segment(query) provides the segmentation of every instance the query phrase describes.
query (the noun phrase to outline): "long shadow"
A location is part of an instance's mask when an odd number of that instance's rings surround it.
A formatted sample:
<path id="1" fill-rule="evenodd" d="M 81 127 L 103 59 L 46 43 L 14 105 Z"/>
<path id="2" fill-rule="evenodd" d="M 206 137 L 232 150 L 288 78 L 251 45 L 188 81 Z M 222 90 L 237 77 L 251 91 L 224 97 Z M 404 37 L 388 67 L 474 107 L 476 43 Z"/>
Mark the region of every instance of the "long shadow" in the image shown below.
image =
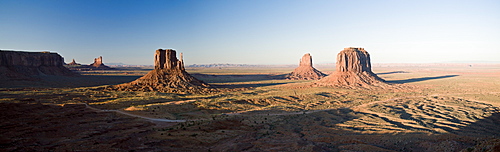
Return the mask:
<path id="1" fill-rule="evenodd" d="M 232 133 L 234 131 L 245 132 L 227 139 L 246 139 L 244 140 L 225 140 L 223 145 L 218 146 L 238 147 L 249 141 L 256 141 L 248 146 L 249 150 L 259 150 L 262 142 L 279 143 L 271 146 L 280 148 L 280 152 L 295 148 L 286 144 L 314 147 L 314 151 L 340 151 L 344 150 L 359 151 L 381 151 L 385 150 L 402 151 L 458 151 L 463 150 L 498 151 L 499 147 L 497 143 L 500 136 L 500 113 L 496 112 L 489 116 L 471 123 L 466 126 L 452 126 L 458 130 L 435 126 L 450 133 L 437 133 L 431 130 L 413 127 L 399 122 L 382 118 L 397 128 L 427 131 L 433 134 L 415 133 L 364 133 L 371 128 L 362 128 L 371 124 L 362 124 L 338 125 L 365 116 L 376 118 L 381 117 L 376 115 L 354 111 L 348 108 L 340 108 L 310 113 L 304 112 L 293 112 L 277 109 L 249 111 L 232 117 L 224 114 L 212 116 L 210 123 L 197 126 L 187 127 L 187 132 L 180 129 L 162 133 L 171 133 L 178 132 L 193 133 L 188 131 L 204 131 L 208 133 L 219 130 Z M 77 142 L 63 142 L 71 146 L 76 146 L 82 143 L 89 144 L 96 143 L 93 139 L 124 140 L 114 134 L 121 134 L 124 128 L 109 127 L 109 123 L 123 124 L 127 127 L 136 127 L 141 131 L 146 129 L 151 130 L 153 124 L 138 125 L 135 118 L 118 117 L 111 113 L 93 112 L 85 109 L 84 105 L 55 106 L 51 105 L 15 103 L 0 103 L 0 131 L 5 132 L 4 137 L 0 143 L 3 149 L 17 149 L 21 151 L 34 151 L 20 146 L 42 149 L 51 146 L 63 149 L 62 145 L 42 144 L 33 145 L 33 143 L 44 143 L 47 139 L 46 135 L 58 142 L 63 141 L 81 141 Z M 225 110 L 216 110 L 208 107 L 190 110 L 178 114 L 181 116 L 201 110 L 211 113 L 227 113 L 233 111 Z M 100 133 L 84 136 L 77 131 L 83 127 L 66 127 L 70 126 L 76 126 L 80 123 L 84 123 L 83 128 Z M 134 148 L 140 148 L 142 142 L 137 136 L 126 139 L 126 143 L 141 143 L 130 147 Z M 412 118 L 402 108 L 389 107 L 406 119 Z M 230 104 L 253 104 L 245 101 L 231 101 Z M 164 148 L 169 150 L 173 146 L 155 145 L 155 148 Z M 173 142 L 179 149 L 186 142 Z M 15 140 L 21 137 L 17 134 L 13 134 L 8 132 L 22 133 L 23 140 Z M 163 140 L 156 143 L 165 143 L 169 140 Z M 57 128 L 65 128 L 64 132 Z M 119 143 L 125 147 L 130 145 Z M 180 107 L 180 105 L 168 105 Z M 73 134 L 67 136 L 68 132 Z"/>
<path id="2" fill-rule="evenodd" d="M 393 71 L 391 72 L 377 73 L 375 74 L 380 75 L 390 74 L 399 73 L 409 73 L 411 72 L 401 71 Z"/>
<path id="3" fill-rule="evenodd" d="M 395 83 L 399 84 L 408 83 L 424 81 L 429 80 L 440 79 L 453 77 L 460 76 L 458 75 L 446 75 L 442 76 L 430 77 L 414 78 L 402 80 L 393 80 L 387 81 L 385 82 L 391 83 Z"/>
<path id="4" fill-rule="evenodd" d="M 85 76 L 80 76 L 71 78 L 63 79 L 65 83 L 63 84 L 58 84 L 55 86 L 70 87 L 88 87 L 95 86 L 108 85 L 112 85 L 130 82 L 135 80 L 141 77 L 142 76 L 97 76 L 83 75 Z M 57 80 L 52 80 L 53 83 Z"/>
<path id="5" fill-rule="evenodd" d="M 486 136 L 492 136 L 498 138 L 500 138 L 500 113 L 493 113 L 492 115 L 483 119 L 481 119 L 466 126 L 462 127 L 458 130 L 452 132 L 460 135 L 471 136 L 479 136 L 477 135 Z"/>
<path id="6" fill-rule="evenodd" d="M 98 75 L 100 76 L 86 75 L 81 75 L 79 76 L 68 77 L 66 76 L 46 76 L 40 77 L 40 81 L 12 81 L 7 84 L 0 84 L 0 88 L 27 88 L 25 87 L 32 88 L 54 88 L 77 87 L 88 87 L 106 85 L 112 85 L 130 82 L 142 76 L 104 76 Z"/>

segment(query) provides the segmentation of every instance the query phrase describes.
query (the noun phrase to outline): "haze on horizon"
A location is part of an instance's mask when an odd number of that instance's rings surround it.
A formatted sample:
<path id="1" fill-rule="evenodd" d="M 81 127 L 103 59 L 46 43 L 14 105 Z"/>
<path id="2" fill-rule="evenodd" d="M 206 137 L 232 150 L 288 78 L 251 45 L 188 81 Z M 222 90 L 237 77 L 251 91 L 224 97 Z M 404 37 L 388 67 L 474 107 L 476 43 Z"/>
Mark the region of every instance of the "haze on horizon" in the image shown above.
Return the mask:
<path id="1" fill-rule="evenodd" d="M 379 1 L 311 1 L 277 0 L 272 1 L 258 0 L 247 1 L 237 0 L 191 1 L 150 1 L 94 0 L 66 1 L 48 0 L 44 1 L 28 0 L 1 0 L 0 5 L 0 50 L 47 50 L 60 53 L 68 63 L 72 58 L 81 63 L 91 63 L 95 57 L 103 56 L 105 63 L 119 63 L 148 65 L 152 64 L 154 51 L 159 48 L 173 48 L 183 53 L 186 64 L 232 63 L 237 64 L 297 64 L 303 53 L 311 53 L 314 63 L 334 63 L 337 53 L 346 47 L 364 47 L 371 55 L 372 63 L 422 63 L 468 61 L 500 62 L 500 1 L 490 0 L 468 1 L 391 1 L 387 0 Z"/>

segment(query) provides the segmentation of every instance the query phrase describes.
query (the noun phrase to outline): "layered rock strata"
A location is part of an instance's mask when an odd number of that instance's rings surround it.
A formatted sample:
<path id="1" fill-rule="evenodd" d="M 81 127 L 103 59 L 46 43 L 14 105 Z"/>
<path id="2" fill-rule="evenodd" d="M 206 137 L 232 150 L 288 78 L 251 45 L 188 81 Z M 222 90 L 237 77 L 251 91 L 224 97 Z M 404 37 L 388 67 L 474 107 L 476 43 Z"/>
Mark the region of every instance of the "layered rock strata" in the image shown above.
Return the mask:
<path id="1" fill-rule="evenodd" d="M 327 75 L 318 70 L 313 67 L 312 61 L 312 57 L 309 53 L 305 53 L 307 54 L 304 54 L 300 61 L 299 66 L 292 72 L 287 75 L 286 78 L 292 80 L 318 80 L 326 76 Z"/>
<path id="2" fill-rule="evenodd" d="M 64 66 L 64 59 L 60 55 L 56 53 L 46 52 L 32 52 L 16 51 L 12 51 L 0 50 L 0 78 L 5 79 L 30 79 L 37 76 L 52 75 L 63 76 L 67 76 L 78 75 L 72 72 Z"/>
<path id="3" fill-rule="evenodd" d="M 385 81 L 372 72 L 371 68 L 371 64 L 370 57 L 369 53 L 362 48 L 357 48 L 349 47 L 351 48 L 346 48 L 337 55 L 336 70 L 333 74 L 323 78 L 315 83 L 320 85 L 341 86 L 368 86 L 384 82 Z"/>
<path id="4" fill-rule="evenodd" d="M 176 56 L 176 51 L 172 49 L 157 49 L 155 55 L 155 69 L 151 71 L 147 74 L 140 78 L 132 82 L 114 86 L 110 87 L 115 90 L 130 91 L 153 91 L 171 93 L 177 93 L 181 94 L 190 93 L 207 93 L 215 90 L 209 85 L 202 81 L 197 79 L 186 72 L 184 67 L 184 63 L 182 59 L 182 53 L 179 61 Z"/>

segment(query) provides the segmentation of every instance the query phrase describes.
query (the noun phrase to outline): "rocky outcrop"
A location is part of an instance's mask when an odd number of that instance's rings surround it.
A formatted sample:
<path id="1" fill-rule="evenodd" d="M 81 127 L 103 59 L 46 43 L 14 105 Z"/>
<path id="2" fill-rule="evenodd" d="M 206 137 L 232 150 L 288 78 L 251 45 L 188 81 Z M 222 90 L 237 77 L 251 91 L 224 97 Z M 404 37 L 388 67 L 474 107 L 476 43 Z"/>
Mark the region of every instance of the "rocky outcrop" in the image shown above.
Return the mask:
<path id="1" fill-rule="evenodd" d="M 162 69 L 178 71 L 185 71 L 183 60 L 183 55 L 184 54 L 180 53 L 180 60 L 177 59 L 176 55 L 176 51 L 171 49 L 164 50 L 160 49 L 158 49 L 155 54 L 155 69 Z"/>
<path id="2" fill-rule="evenodd" d="M 309 53 L 305 53 L 307 54 L 304 54 L 300 61 L 299 66 L 292 72 L 287 75 L 286 78 L 292 80 L 318 80 L 326 76 L 327 75 L 318 70 L 313 67 L 312 61 L 312 57 Z"/>
<path id="3" fill-rule="evenodd" d="M 66 76 L 77 75 L 64 66 L 64 59 L 60 55 L 56 53 L 46 52 L 34 52 L 12 51 L 0 50 L 0 78 L 5 79 L 20 79 L 20 80 L 33 78 L 35 76 L 51 75 Z"/>
<path id="4" fill-rule="evenodd" d="M 182 59 L 182 53 L 179 61 L 176 56 L 176 51 L 171 49 L 157 49 L 155 55 L 155 68 L 147 74 L 140 78 L 132 82 L 108 87 L 108 89 L 126 91 L 153 91 L 171 93 L 177 93 L 181 94 L 192 93 L 207 93 L 212 92 L 217 90 L 212 88 L 207 84 L 202 81 L 195 78 L 185 71 L 184 67 L 184 63 Z"/>
<path id="5" fill-rule="evenodd" d="M 316 84 L 320 85 L 335 86 L 368 86 L 382 83 L 385 81 L 372 72 L 371 68 L 371 64 L 370 57 L 369 53 L 362 48 L 357 48 L 349 47 L 351 48 L 346 48 L 337 55 L 336 71 L 332 74 L 319 80 Z"/>
<path id="6" fill-rule="evenodd" d="M 109 69 L 111 68 L 103 64 L 102 60 L 102 56 L 98 56 L 100 57 L 94 59 L 94 63 L 93 63 L 89 65 L 93 68 L 102 69 Z"/>
<path id="7" fill-rule="evenodd" d="M 76 66 L 77 65 L 82 65 L 78 63 L 74 60 L 76 59 L 72 59 L 72 62 L 67 64 L 68 65 Z"/>
<path id="8" fill-rule="evenodd" d="M 111 70 L 115 69 L 108 66 L 106 66 L 103 62 L 102 56 L 101 56 L 97 58 L 94 58 L 94 62 L 92 64 L 88 65 L 83 65 L 76 63 L 74 59 L 73 60 L 71 63 L 67 64 L 67 68 L 68 68 L 73 71 L 84 71 L 101 70 Z"/>

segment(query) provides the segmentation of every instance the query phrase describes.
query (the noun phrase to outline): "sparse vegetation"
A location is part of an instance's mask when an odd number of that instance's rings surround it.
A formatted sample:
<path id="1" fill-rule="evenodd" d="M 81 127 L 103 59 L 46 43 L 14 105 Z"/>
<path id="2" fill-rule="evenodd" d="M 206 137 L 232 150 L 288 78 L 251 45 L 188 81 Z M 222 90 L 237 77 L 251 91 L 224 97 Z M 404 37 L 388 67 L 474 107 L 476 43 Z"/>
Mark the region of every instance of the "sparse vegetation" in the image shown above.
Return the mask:
<path id="1" fill-rule="evenodd" d="M 102 90 L 102 86 L 54 88 L 1 88 L 0 104 L 15 103 L 26 105 L 69 105 L 77 103 L 86 103 L 92 107 L 105 110 L 117 110 L 141 116 L 164 119 L 188 120 L 180 123 L 166 123 L 156 122 L 147 128 L 148 132 L 140 135 L 151 142 L 176 141 L 158 145 L 162 150 L 203 150 L 209 147 L 213 152 L 236 146 L 257 150 L 268 150 L 270 146 L 282 150 L 290 148 L 319 147 L 327 150 L 354 149 L 348 145 L 357 145 L 363 149 L 379 148 L 387 150 L 420 151 L 441 145 L 453 145 L 449 149 L 455 150 L 466 149 L 472 150 L 481 145 L 494 145 L 498 143 L 496 139 L 500 136 L 497 123 L 500 104 L 500 68 L 478 67 L 473 68 L 465 67 L 428 67 L 424 68 L 406 67 L 375 67 L 374 72 L 385 73 L 378 75 L 389 82 L 404 82 L 400 80 L 413 80 L 403 84 L 396 84 L 398 89 L 354 89 L 312 86 L 313 81 L 300 81 L 277 79 L 291 69 L 279 69 L 282 73 L 269 69 L 239 70 L 212 68 L 200 68 L 186 69 L 197 78 L 217 87 L 229 90 L 211 94 L 182 94 L 151 92 L 134 92 Z M 123 118 L 132 119 L 136 121 L 148 121 L 111 112 L 107 112 L 113 119 L 101 118 L 110 123 L 123 122 Z M 122 71 L 111 74 L 110 79 L 125 73 L 135 73 Z M 70 78 L 84 83 L 83 79 L 91 76 Z M 444 75 L 458 75 L 451 77 L 438 77 Z M 422 148 L 422 143 L 436 143 L 426 145 Z M 84 108 L 87 114 L 93 112 Z M 395 70 L 404 72 L 390 73 Z M 424 80 L 416 78 L 430 77 Z M 241 143 L 253 143 L 245 146 Z M 99 76 L 104 79 L 108 76 Z"/>

